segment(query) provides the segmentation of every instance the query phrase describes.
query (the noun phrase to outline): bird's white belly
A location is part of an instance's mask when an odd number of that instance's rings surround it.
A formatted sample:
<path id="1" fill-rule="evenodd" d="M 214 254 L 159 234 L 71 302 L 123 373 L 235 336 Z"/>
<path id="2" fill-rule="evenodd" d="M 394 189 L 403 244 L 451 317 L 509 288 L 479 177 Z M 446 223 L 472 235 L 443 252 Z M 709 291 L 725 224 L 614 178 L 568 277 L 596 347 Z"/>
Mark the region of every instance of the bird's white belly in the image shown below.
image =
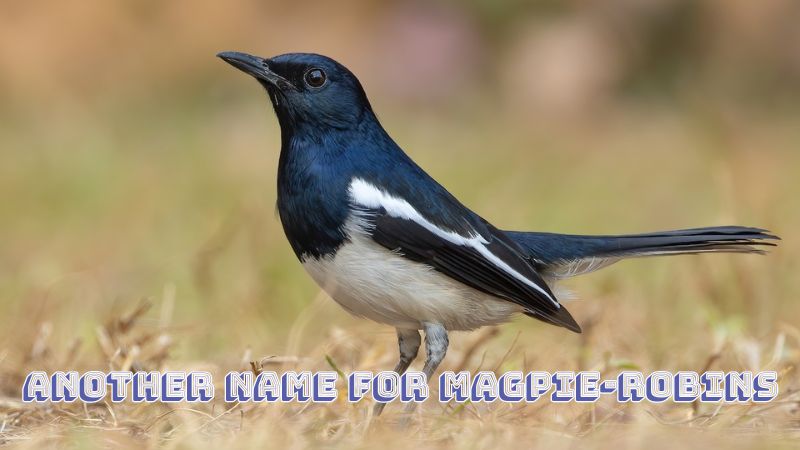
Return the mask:
<path id="1" fill-rule="evenodd" d="M 505 322 L 516 312 L 520 312 L 522 308 L 515 304 L 483 293 L 444 275 L 424 264 L 415 262 L 385 248 L 374 242 L 371 238 L 360 233 L 353 233 L 349 242 L 340 247 L 334 256 L 317 259 L 309 258 L 302 263 L 310 275 L 332 298 L 351 314 L 401 328 L 420 329 L 424 321 L 441 324 L 448 330 L 469 330 L 487 325 Z"/>

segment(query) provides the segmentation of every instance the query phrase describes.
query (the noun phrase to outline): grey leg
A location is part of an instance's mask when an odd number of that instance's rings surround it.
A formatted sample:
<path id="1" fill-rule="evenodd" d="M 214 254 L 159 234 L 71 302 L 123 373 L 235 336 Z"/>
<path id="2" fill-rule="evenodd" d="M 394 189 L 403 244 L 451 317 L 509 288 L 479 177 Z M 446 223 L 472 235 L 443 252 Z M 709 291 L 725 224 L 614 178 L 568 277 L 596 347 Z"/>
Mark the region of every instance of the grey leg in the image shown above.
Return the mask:
<path id="1" fill-rule="evenodd" d="M 400 358 L 394 370 L 399 374 L 403 374 L 417 356 L 419 348 L 421 344 L 421 337 L 418 330 L 413 330 L 397 329 L 398 342 L 399 348 Z"/>
<path id="2" fill-rule="evenodd" d="M 433 323 L 424 323 L 426 352 L 427 358 L 423 370 L 426 376 L 429 380 L 445 356 L 448 348 L 449 342 L 447 331 L 442 325 Z"/>
<path id="3" fill-rule="evenodd" d="M 444 358 L 446 354 L 449 343 L 447 331 L 441 324 L 429 323 L 424 323 L 426 352 L 427 358 L 423 370 L 430 386 L 433 374 Z M 415 409 L 416 403 L 411 402 L 406 405 L 405 412 L 411 412 Z"/>
<path id="4" fill-rule="evenodd" d="M 418 330 L 402 329 L 397 328 L 397 332 L 400 356 L 399 361 L 395 367 L 394 371 L 401 375 L 407 370 L 411 363 L 416 358 L 421 342 L 421 338 Z M 380 415 L 386 403 L 375 403 L 373 413 L 376 416 Z"/>

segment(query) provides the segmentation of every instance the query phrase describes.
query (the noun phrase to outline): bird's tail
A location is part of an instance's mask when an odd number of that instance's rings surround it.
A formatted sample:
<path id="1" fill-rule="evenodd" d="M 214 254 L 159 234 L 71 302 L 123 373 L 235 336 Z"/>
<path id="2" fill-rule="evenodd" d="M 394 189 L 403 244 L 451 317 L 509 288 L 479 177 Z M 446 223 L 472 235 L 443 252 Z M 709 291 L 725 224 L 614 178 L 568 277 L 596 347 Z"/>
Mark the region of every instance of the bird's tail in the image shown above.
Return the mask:
<path id="1" fill-rule="evenodd" d="M 506 232 L 508 236 L 526 250 L 533 263 L 546 275 L 557 278 L 565 278 L 593 271 L 625 258 L 651 256 L 716 252 L 765 254 L 765 247 L 777 245 L 773 241 L 780 239 L 764 229 L 735 226 L 721 226 L 669 231 L 642 234 L 611 236 L 588 236 L 533 232 Z"/>

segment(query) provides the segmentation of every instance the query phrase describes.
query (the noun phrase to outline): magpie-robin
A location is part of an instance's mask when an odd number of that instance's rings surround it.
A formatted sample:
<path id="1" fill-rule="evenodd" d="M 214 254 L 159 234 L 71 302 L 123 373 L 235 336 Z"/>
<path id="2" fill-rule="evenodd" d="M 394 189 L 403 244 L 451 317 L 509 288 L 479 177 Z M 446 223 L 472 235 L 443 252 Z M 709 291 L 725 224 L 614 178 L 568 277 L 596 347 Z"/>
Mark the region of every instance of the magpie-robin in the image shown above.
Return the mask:
<path id="1" fill-rule="evenodd" d="M 768 240 L 779 239 L 762 229 L 731 226 L 702 228 L 622 236 L 586 236 L 500 230 L 469 209 L 411 160 L 381 126 L 358 79 L 347 68 L 327 57 L 314 54 L 286 54 L 267 59 L 236 52 L 221 52 L 218 57 L 257 79 L 268 93 L 280 125 L 282 142 L 277 179 L 279 216 L 290 245 L 309 274 L 333 299 L 352 314 L 396 327 L 401 357 L 395 369 L 402 374 L 416 356 L 421 342 L 419 330 L 424 330 L 427 356 L 423 370 L 429 379 L 446 354 L 449 330 L 467 330 L 508 321 L 516 312 L 580 333 L 580 327 L 550 289 L 555 281 L 595 270 L 627 257 L 714 252 L 763 253 L 759 246 L 775 245 Z"/>

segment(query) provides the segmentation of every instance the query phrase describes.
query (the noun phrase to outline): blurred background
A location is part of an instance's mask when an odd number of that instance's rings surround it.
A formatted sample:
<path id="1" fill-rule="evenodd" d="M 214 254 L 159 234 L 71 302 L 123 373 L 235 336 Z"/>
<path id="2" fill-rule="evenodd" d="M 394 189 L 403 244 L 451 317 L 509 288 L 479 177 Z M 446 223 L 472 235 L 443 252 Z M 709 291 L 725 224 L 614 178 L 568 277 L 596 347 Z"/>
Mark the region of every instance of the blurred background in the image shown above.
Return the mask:
<path id="1" fill-rule="evenodd" d="M 310 359 L 305 368 L 326 367 L 325 354 L 344 370 L 390 368 L 396 358 L 392 329 L 350 318 L 319 292 L 292 255 L 274 211 L 279 131 L 266 97 L 257 83 L 215 58 L 218 51 L 235 50 L 266 56 L 295 51 L 325 53 L 357 73 L 385 127 L 408 153 L 468 205 L 502 228 L 604 234 L 730 224 L 766 227 L 785 239 L 769 256 L 718 255 L 629 261 L 567 283 L 578 297 L 569 308 L 588 332 L 581 337 L 523 318 L 492 333 L 470 354 L 470 335 L 458 334 L 446 369 L 531 366 L 546 370 L 634 365 L 643 369 L 762 368 L 773 358 L 794 361 L 798 341 L 800 248 L 793 236 L 800 224 L 800 2 L 789 0 L 410 1 L 347 1 L 146 1 L 1 2 L 0 11 L 0 394 L 17 397 L 20 369 L 117 368 L 114 351 L 103 353 L 102 325 L 147 299 L 155 307 L 143 315 L 144 336 L 158 336 L 162 357 L 148 368 L 205 365 L 231 371 L 248 359 L 277 354 Z"/>

